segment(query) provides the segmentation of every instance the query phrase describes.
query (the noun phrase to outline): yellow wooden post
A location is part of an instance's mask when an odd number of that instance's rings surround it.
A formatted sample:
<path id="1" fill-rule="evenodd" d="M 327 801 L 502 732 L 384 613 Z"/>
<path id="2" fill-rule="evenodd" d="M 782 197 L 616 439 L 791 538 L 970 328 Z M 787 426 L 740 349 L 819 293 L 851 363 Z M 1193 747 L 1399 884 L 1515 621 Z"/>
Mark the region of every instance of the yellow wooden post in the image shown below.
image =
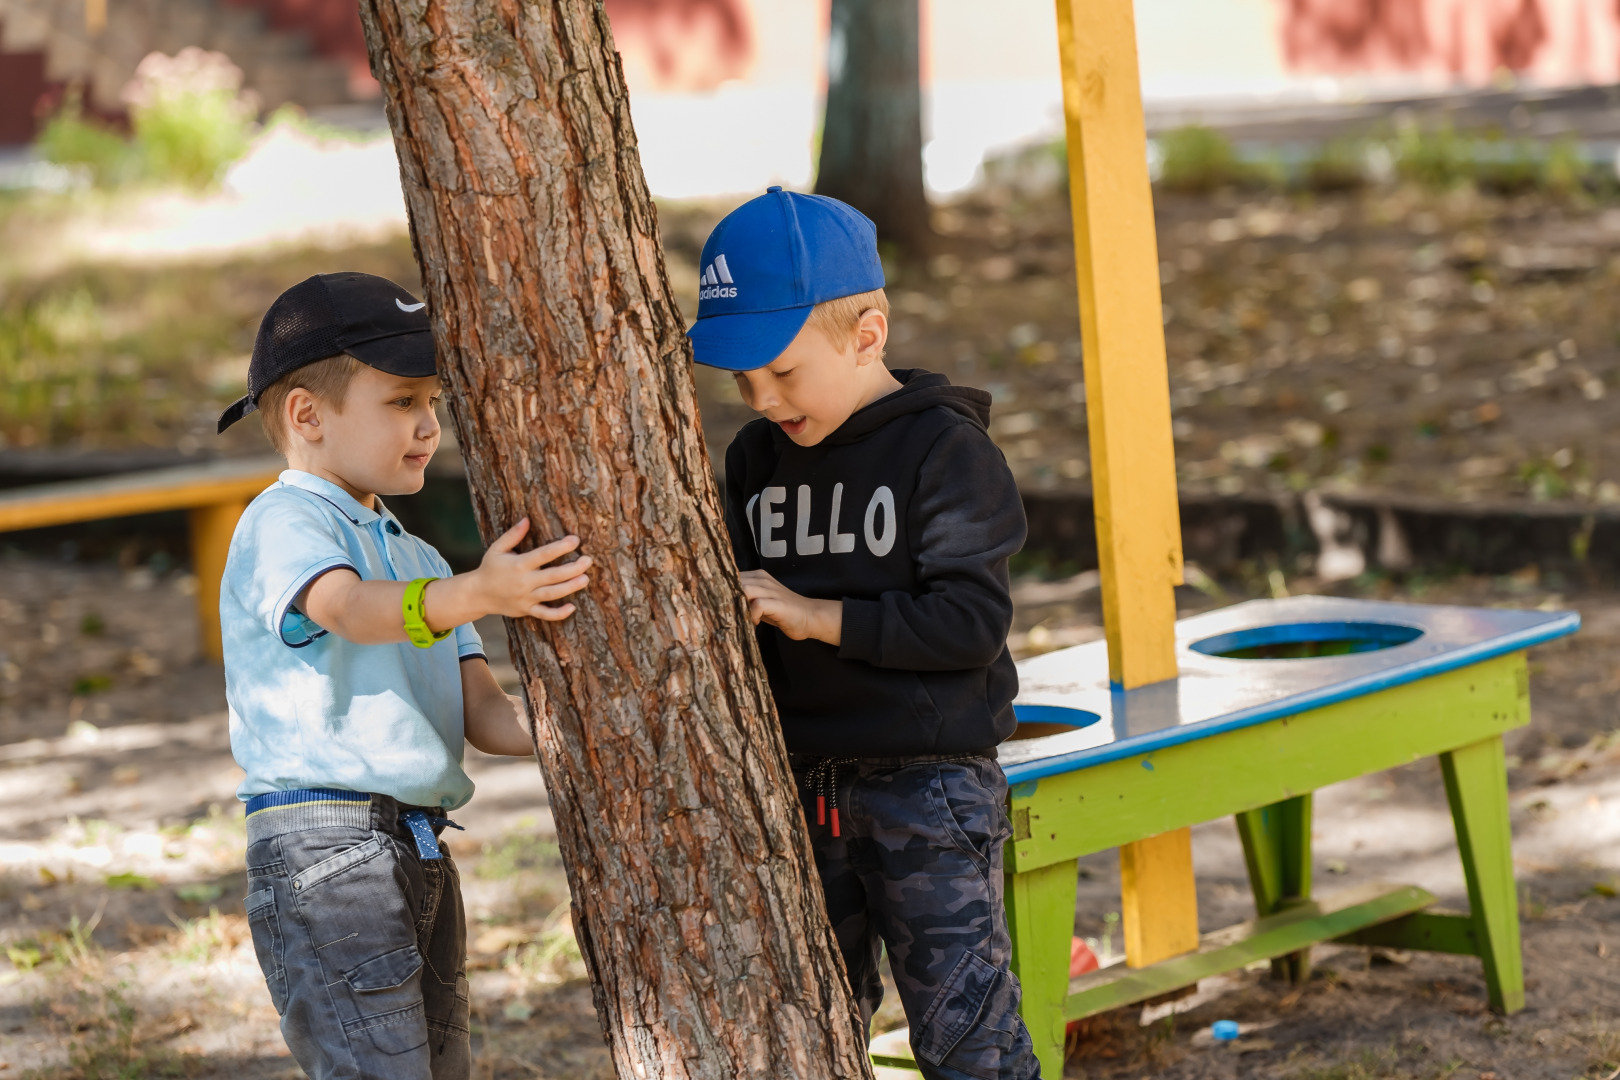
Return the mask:
<path id="1" fill-rule="evenodd" d="M 222 661 L 222 640 L 219 609 L 221 583 L 230 544 L 236 525 L 247 505 L 246 500 L 236 500 L 193 508 L 189 513 L 190 538 L 193 568 L 196 579 L 196 598 L 200 652 L 213 661 Z"/>
<path id="2" fill-rule="evenodd" d="M 1132 0 L 1056 0 L 1059 33 L 1096 522 L 1111 680 L 1128 691 L 1176 677 L 1174 587 L 1181 582 L 1182 560 L 1157 249 L 1140 87 Z M 1199 942 L 1189 832 L 1180 830 L 1122 848 L 1123 916 L 1128 963 L 1138 967 L 1193 949 Z"/>

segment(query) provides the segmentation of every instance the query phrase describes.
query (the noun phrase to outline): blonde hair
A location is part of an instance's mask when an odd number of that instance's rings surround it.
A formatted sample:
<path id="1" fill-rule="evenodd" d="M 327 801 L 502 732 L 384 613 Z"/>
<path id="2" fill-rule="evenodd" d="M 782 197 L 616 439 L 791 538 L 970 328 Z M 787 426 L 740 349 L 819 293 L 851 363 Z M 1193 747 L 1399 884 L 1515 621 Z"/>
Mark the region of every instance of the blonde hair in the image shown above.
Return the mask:
<path id="1" fill-rule="evenodd" d="M 872 291 L 841 297 L 818 304 L 812 310 L 805 325 L 815 327 L 832 344 L 841 348 L 855 335 L 861 318 L 866 312 L 875 309 L 888 318 L 891 306 L 882 288 Z"/>
<path id="2" fill-rule="evenodd" d="M 285 416 L 285 403 L 292 390 L 302 388 L 341 411 L 350 384 L 363 366 L 362 362 L 346 354 L 338 354 L 301 367 L 277 380 L 259 394 L 256 402 L 265 434 L 278 454 L 286 457 L 289 437 Z"/>

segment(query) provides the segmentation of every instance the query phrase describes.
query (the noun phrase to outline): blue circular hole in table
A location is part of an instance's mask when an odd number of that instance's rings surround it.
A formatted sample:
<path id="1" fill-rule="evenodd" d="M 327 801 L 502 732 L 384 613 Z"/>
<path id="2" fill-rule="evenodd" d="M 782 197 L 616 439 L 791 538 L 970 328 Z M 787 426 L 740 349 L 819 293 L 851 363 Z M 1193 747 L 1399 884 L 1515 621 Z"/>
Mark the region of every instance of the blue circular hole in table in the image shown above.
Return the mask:
<path id="1" fill-rule="evenodd" d="M 1315 621 L 1274 624 L 1215 635 L 1192 643 L 1189 648 L 1204 655 L 1232 659 L 1295 659 L 1338 656 L 1377 651 L 1410 643 L 1424 634 L 1421 628 L 1395 623 L 1364 621 Z"/>
<path id="2" fill-rule="evenodd" d="M 1089 711 L 1062 706 L 1034 704 L 1014 704 L 1014 710 L 1018 725 L 1008 740 L 1020 740 L 1046 737 L 1085 728 L 1099 721 L 1099 714 Z"/>

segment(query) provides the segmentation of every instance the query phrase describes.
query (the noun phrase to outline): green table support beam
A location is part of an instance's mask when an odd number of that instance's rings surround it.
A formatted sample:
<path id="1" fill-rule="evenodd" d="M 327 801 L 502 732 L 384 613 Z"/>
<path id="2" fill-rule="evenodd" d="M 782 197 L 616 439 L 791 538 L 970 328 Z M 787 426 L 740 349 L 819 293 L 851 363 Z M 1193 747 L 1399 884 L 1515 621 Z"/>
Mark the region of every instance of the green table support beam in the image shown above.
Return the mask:
<path id="1" fill-rule="evenodd" d="M 1312 795 L 1306 794 L 1255 810 L 1243 811 L 1236 815 L 1236 824 L 1242 843 L 1257 914 L 1261 916 L 1271 915 L 1308 900 L 1311 893 L 1311 861 Z M 1308 948 L 1273 960 L 1273 976 L 1302 984 L 1309 976 L 1310 957 Z"/>
<path id="2" fill-rule="evenodd" d="M 1435 902 L 1435 896 L 1416 886 L 1394 886 L 1376 883 L 1345 891 L 1319 901 L 1305 901 L 1277 913 L 1204 935 L 1198 951 L 1138 969 L 1113 966 L 1071 980 L 1064 1013 L 1068 1020 L 1080 1019 L 1125 1006 L 1137 1004 L 1218 974 L 1240 969 L 1251 963 L 1293 955 L 1312 945 L 1419 911 Z"/>
<path id="3" fill-rule="evenodd" d="M 1480 949 L 1473 916 L 1462 913 L 1426 910 L 1333 939 L 1339 944 L 1437 952 L 1458 955 L 1480 956 Z"/>

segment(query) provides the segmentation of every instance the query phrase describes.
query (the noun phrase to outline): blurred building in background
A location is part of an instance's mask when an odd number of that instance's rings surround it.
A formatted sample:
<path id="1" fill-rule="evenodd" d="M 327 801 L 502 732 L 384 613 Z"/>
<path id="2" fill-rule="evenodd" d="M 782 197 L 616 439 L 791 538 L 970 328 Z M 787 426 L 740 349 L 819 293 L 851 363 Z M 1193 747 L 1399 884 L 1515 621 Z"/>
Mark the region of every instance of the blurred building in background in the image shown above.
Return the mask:
<path id="1" fill-rule="evenodd" d="M 1150 103 L 1353 99 L 1491 84 L 1510 72 L 1537 86 L 1620 83 L 1620 4 L 1613 0 L 1136 0 L 1144 92 Z M 810 185 L 825 87 L 827 0 L 605 0 L 630 85 L 645 169 L 655 194 L 690 197 L 757 190 L 771 183 Z M 0 0 L 0 146 L 26 144 L 46 116 L 76 87 L 90 115 L 116 120 L 125 108 L 120 95 L 141 59 L 152 51 L 174 54 L 188 45 L 223 53 L 242 69 L 244 86 L 265 111 L 292 102 L 328 121 L 381 131 L 383 124 L 354 0 Z M 922 0 L 926 179 L 934 192 L 958 191 L 973 182 L 985 156 L 1061 134 L 1061 94 L 1051 0 Z"/>
<path id="2" fill-rule="evenodd" d="M 370 77 L 355 4 L 350 0 L 0 0 L 0 144 L 27 142 L 69 91 L 81 93 L 86 112 L 114 120 L 124 112 L 122 93 L 143 57 L 154 51 L 173 55 L 189 45 L 224 54 L 243 70 L 245 85 L 268 110 L 289 102 L 309 107 L 342 105 L 373 100 L 379 91 Z"/>
<path id="3" fill-rule="evenodd" d="M 1620 6 L 1612 0 L 1284 0 L 1280 30 L 1285 57 L 1292 70 L 1343 76 L 1376 73 L 1417 74 L 1442 83 L 1483 85 L 1508 72 L 1546 86 L 1620 83 Z"/>
<path id="4" fill-rule="evenodd" d="M 140 61 L 152 51 L 174 55 L 187 46 L 225 54 L 244 72 L 244 85 L 268 111 L 289 102 L 316 111 L 377 101 L 379 92 L 370 72 L 355 0 L 0 0 L 0 144 L 25 143 L 34 136 L 44 115 L 56 108 L 71 87 L 78 91 L 89 114 L 116 120 L 125 110 L 122 94 Z M 748 74 L 755 56 L 749 0 L 606 0 L 632 82 L 653 89 L 707 90 Z"/>

